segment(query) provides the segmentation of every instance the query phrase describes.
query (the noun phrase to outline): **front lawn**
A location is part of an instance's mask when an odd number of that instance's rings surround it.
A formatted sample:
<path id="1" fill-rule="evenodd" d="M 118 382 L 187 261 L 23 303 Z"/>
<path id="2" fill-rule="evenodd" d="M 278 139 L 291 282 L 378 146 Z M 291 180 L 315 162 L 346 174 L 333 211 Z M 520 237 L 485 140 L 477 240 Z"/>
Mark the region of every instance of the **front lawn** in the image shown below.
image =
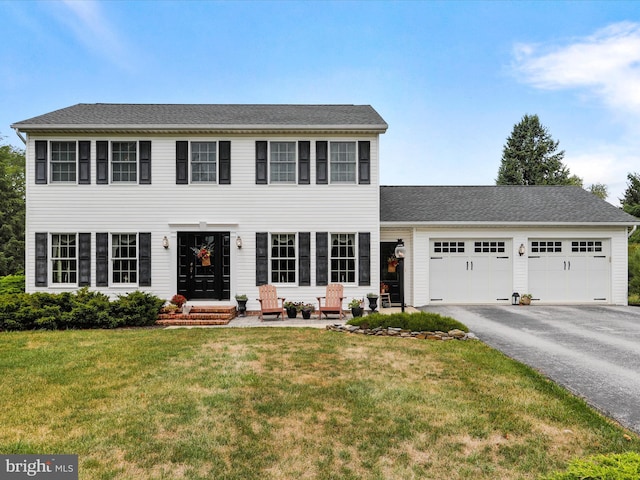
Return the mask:
<path id="1" fill-rule="evenodd" d="M 0 334 L 0 405 L 0 451 L 4 453 L 78 453 L 81 479 L 291 479 L 295 478 L 450 479 L 533 479 L 566 466 L 571 458 L 613 452 L 640 451 L 639 439 L 608 421 L 538 374 L 476 341 L 439 342 L 349 335 L 313 329 L 256 328 L 252 329 L 137 329 L 39 332 L 7 332 Z"/>

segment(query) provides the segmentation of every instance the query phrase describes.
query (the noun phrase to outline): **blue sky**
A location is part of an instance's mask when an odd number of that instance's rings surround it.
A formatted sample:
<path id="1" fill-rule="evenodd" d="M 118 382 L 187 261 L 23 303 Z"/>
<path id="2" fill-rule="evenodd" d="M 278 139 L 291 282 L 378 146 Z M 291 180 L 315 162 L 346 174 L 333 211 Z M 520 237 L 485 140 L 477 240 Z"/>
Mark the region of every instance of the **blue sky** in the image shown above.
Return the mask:
<path id="1" fill-rule="evenodd" d="M 587 185 L 598 182 L 609 186 L 609 201 L 616 205 L 626 186 L 626 173 L 640 171 L 640 3 L 633 1 L 518 1 L 362 1 L 227 1 L 223 2 L 171 1 L 0 1 L 0 132 L 6 143 L 23 146 L 9 124 L 77 103 L 344 103 L 371 104 L 390 125 L 381 140 L 381 183 L 387 185 L 494 185 L 505 141 L 524 114 L 536 114 L 565 151 L 565 162 Z"/>

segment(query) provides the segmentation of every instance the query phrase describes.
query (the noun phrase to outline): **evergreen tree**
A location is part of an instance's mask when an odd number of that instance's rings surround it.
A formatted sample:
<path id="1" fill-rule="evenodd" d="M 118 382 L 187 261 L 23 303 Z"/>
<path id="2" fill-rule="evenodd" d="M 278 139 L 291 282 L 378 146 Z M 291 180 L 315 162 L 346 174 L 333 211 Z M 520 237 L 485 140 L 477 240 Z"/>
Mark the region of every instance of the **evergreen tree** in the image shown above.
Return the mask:
<path id="1" fill-rule="evenodd" d="M 624 211 L 640 218 L 640 174 L 636 173 L 628 173 L 627 176 L 628 181 L 627 183 L 627 187 L 622 198 L 619 199 Z"/>
<path id="2" fill-rule="evenodd" d="M 24 256 L 25 208 L 25 152 L 8 145 L 0 145 L 0 276 L 18 273 L 24 271 Z"/>
<path id="3" fill-rule="evenodd" d="M 590 186 L 587 190 L 590 192 L 605 201 L 608 196 L 608 189 L 607 185 L 601 183 L 591 184 Z"/>
<path id="4" fill-rule="evenodd" d="M 514 126 L 513 130 L 504 147 L 501 163 L 496 181 L 497 185 L 582 185 L 582 181 L 579 177 L 570 175 L 570 171 L 563 163 L 564 151 L 557 151 L 559 143 L 552 138 L 547 129 L 541 124 L 537 115 L 525 115 L 519 123 Z"/>

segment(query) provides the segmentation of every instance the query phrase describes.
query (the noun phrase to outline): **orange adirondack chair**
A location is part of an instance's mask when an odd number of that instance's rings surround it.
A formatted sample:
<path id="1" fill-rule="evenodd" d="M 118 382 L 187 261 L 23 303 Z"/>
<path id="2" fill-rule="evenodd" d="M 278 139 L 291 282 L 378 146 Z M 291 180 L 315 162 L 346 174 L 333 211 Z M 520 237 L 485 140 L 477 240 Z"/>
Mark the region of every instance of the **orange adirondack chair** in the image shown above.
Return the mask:
<path id="1" fill-rule="evenodd" d="M 259 285 L 259 294 L 260 298 L 256 299 L 260 302 L 261 310 L 259 317 L 262 322 L 264 319 L 264 315 L 276 315 L 276 317 L 283 316 L 280 318 L 284 319 L 284 303 L 285 299 L 277 296 L 276 287 L 272 285 Z"/>
<path id="2" fill-rule="evenodd" d="M 328 319 L 328 313 L 339 314 L 339 319 L 342 320 L 344 313 L 342 308 L 342 304 L 344 299 L 343 290 L 343 284 L 329 284 L 326 288 L 326 297 L 317 297 L 319 305 L 318 312 L 318 319 L 321 319 L 323 312 Z M 324 300 L 324 306 L 323 303 L 323 298 Z"/>

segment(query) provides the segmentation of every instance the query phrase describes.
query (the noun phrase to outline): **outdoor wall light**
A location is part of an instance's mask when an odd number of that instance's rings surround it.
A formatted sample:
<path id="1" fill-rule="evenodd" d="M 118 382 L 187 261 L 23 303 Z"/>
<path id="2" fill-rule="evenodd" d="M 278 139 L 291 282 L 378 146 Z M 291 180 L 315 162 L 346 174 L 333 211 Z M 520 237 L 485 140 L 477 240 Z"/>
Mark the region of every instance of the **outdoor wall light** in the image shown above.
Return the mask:
<path id="1" fill-rule="evenodd" d="M 162 240 L 162 246 L 165 248 L 163 249 L 168 249 L 169 247 L 169 240 L 167 236 L 165 235 Z"/>
<path id="2" fill-rule="evenodd" d="M 236 239 L 236 245 L 238 249 L 241 249 L 243 245 L 242 239 L 239 235 Z"/>
<path id="3" fill-rule="evenodd" d="M 525 254 L 525 248 L 524 244 L 521 244 L 518 250 L 519 255 L 522 256 Z"/>

